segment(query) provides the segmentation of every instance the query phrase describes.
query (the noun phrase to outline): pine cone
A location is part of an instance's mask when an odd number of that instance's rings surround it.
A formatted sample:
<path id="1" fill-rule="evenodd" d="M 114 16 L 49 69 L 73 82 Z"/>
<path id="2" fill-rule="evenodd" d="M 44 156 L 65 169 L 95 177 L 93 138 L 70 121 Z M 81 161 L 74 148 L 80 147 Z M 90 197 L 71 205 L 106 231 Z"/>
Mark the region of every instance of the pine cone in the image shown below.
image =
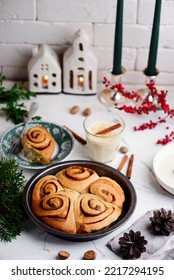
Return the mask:
<path id="1" fill-rule="evenodd" d="M 130 230 L 129 233 L 124 233 L 123 237 L 120 237 L 119 240 L 120 248 L 120 252 L 124 260 L 125 259 L 135 259 L 140 258 L 141 254 L 142 253 L 146 251 L 145 245 L 148 243 L 145 239 L 144 236 L 141 236 L 141 232 L 139 231 L 134 232 L 133 230 Z"/>
<path id="2" fill-rule="evenodd" d="M 172 211 L 170 210 L 167 212 L 165 209 L 161 208 L 161 210 L 157 210 L 153 212 L 153 217 L 150 217 L 150 220 L 153 228 L 155 232 L 164 235 L 169 236 L 171 232 L 174 232 L 174 213 L 170 212 Z"/>

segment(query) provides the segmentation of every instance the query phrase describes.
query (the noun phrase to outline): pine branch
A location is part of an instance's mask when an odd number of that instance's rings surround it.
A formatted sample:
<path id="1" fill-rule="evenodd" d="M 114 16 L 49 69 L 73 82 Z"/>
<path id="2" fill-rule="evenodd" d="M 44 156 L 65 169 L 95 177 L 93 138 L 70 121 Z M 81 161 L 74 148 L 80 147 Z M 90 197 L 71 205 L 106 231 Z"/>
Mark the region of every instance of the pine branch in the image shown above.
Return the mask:
<path id="1" fill-rule="evenodd" d="M 18 165 L 14 159 L 10 159 L 0 158 L 0 175 L 1 173 L 0 180 L 0 240 L 9 242 L 21 233 L 23 226 L 25 218 L 25 214 L 23 210 L 22 190 L 25 185 L 25 178 L 22 171 L 18 171 Z"/>

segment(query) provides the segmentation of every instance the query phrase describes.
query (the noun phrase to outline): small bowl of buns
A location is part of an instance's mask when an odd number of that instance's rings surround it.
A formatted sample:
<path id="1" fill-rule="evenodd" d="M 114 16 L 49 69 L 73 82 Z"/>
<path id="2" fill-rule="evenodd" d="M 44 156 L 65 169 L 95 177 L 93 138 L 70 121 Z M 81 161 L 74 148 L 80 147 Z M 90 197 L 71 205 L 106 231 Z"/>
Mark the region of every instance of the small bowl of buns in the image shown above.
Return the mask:
<path id="1" fill-rule="evenodd" d="M 35 224 L 51 234 L 64 239 L 74 241 L 88 241 L 104 237 L 118 228 L 126 222 L 131 216 L 135 210 L 137 198 L 135 190 L 129 179 L 119 171 L 109 166 L 102 163 L 91 161 L 74 160 L 58 163 L 50 166 L 36 173 L 28 182 L 25 187 L 23 192 L 24 204 L 24 208 L 27 214 Z"/>

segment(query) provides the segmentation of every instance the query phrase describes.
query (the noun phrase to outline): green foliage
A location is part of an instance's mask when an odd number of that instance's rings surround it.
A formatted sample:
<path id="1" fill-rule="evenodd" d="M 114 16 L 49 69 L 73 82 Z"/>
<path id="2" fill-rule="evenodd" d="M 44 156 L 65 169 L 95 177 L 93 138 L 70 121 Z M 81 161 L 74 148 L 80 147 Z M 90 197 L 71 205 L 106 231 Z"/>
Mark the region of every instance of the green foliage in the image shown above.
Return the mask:
<path id="1" fill-rule="evenodd" d="M 3 85 L 3 82 L 5 78 L 6 77 L 0 76 L 0 104 L 4 104 L 6 106 L 2 107 L 2 111 L 4 112 L 7 117 L 7 119 L 9 119 L 16 124 L 23 122 L 25 117 L 28 116 L 28 112 L 24 104 L 25 103 L 17 102 L 20 100 L 30 99 L 32 97 L 36 96 L 35 93 L 27 91 L 24 87 L 23 83 L 16 84 L 16 83 L 11 87 L 12 88 L 8 90 L 7 91 Z"/>
<path id="2" fill-rule="evenodd" d="M 34 121 L 37 121 L 42 119 L 43 118 L 39 116 L 35 116 L 31 119 Z"/>
<path id="3" fill-rule="evenodd" d="M 7 118 L 7 120 L 10 119 L 13 123 L 17 124 L 24 121 L 24 117 L 26 117 L 28 116 L 28 112 L 25 108 L 24 103 L 20 103 L 20 104 L 16 102 L 7 102 L 6 107 L 2 108 L 2 111 L 6 114 Z"/>
<path id="4" fill-rule="evenodd" d="M 18 171 L 18 165 L 14 159 L 10 159 L 0 158 L 0 241 L 7 241 L 9 242 L 21 233 L 25 219 L 25 215 L 23 209 L 22 190 L 25 185 L 25 178 L 22 171 Z"/>

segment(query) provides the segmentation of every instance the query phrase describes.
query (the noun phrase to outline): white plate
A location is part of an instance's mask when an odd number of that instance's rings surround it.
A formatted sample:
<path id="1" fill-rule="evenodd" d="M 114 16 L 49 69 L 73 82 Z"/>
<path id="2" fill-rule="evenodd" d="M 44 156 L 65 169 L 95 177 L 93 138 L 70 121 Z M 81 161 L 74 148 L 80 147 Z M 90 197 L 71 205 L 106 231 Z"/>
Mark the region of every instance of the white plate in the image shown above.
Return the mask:
<path id="1" fill-rule="evenodd" d="M 40 125 L 46 128 L 51 134 L 55 140 L 56 144 L 56 146 L 49 165 L 54 164 L 60 161 L 61 161 L 69 156 L 74 146 L 74 142 L 73 137 L 69 131 L 62 127 L 53 123 L 51 123 L 43 121 L 33 121 L 28 124 L 29 128 L 39 125 Z M 28 160 L 21 152 L 17 155 L 13 155 L 9 154 L 9 150 L 11 146 L 11 142 L 17 137 L 22 129 L 24 124 L 22 123 L 13 127 L 12 129 L 8 130 L 2 138 L 0 147 L 4 156 L 10 158 L 14 158 L 18 164 L 22 167 L 30 169 L 41 169 L 46 167 L 46 165 L 42 165 L 38 163 L 30 162 Z"/>
<path id="2" fill-rule="evenodd" d="M 165 146 L 156 154 L 156 155 L 153 161 L 153 170 L 157 180 L 164 189 L 173 194 L 174 194 L 174 143 L 172 143 Z"/>

